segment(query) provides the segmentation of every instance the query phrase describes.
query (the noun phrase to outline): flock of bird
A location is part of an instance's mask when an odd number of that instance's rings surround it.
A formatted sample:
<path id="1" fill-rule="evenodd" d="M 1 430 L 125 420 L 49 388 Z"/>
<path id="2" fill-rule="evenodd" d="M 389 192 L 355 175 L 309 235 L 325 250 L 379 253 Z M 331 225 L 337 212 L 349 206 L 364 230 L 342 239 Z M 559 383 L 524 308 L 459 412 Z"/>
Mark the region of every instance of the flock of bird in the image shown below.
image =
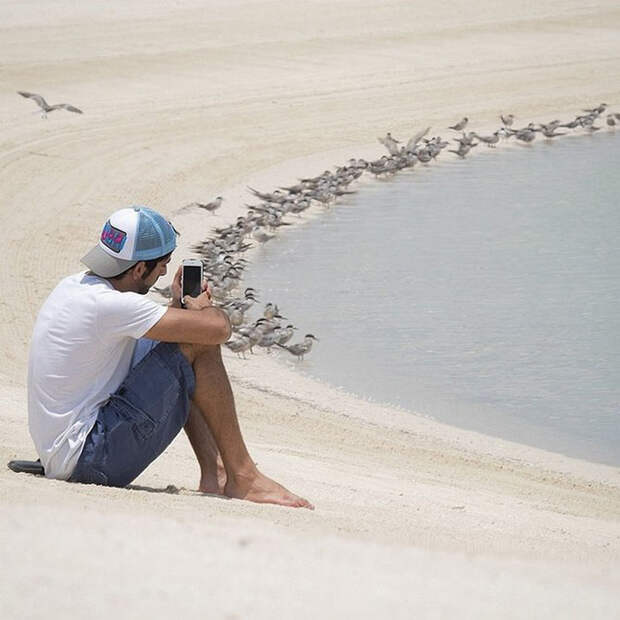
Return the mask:
<path id="1" fill-rule="evenodd" d="M 274 237 L 279 229 L 292 223 L 286 219 L 294 215 L 299 216 L 313 205 L 332 206 L 341 196 L 356 193 L 349 187 L 366 172 L 379 177 L 386 177 L 419 164 L 430 164 L 451 143 L 438 136 L 427 138 L 430 126 L 412 136 L 404 145 L 389 133 L 377 140 L 387 148 L 388 154 L 371 161 L 355 158 L 349 159 L 346 164 L 325 171 L 317 176 L 299 179 L 296 184 L 266 192 L 248 188 L 256 202 L 247 206 L 247 213 L 228 226 L 214 229 L 215 234 L 191 248 L 201 257 L 214 303 L 228 314 L 235 336 L 225 345 L 242 358 L 256 347 L 264 348 L 269 352 L 274 348 L 286 350 L 301 361 L 319 339 L 309 332 L 300 342 L 289 344 L 297 328 L 284 317 L 275 303 L 267 303 L 258 319 L 251 321 L 247 316 L 259 301 L 255 289 L 247 287 L 242 294 L 236 293 L 240 288 L 247 262 L 241 255 L 255 245 L 265 243 Z M 500 116 L 502 126 L 489 135 L 481 135 L 474 131 L 465 132 L 469 120 L 466 116 L 448 129 L 461 135 L 452 138 L 456 148 L 447 150 L 464 159 L 472 149 L 482 143 L 493 149 L 503 140 L 514 139 L 529 145 L 540 134 L 547 140 L 567 134 L 562 129 L 581 129 L 590 133 L 601 130 L 599 123 L 604 113 L 607 127 L 613 130 L 620 121 L 620 113 L 607 112 L 608 104 L 602 103 L 595 108 L 585 109 L 571 121 L 554 120 L 547 123 L 532 123 L 520 128 L 514 127 L 515 117 L 511 114 Z M 58 109 L 82 113 L 78 108 L 64 103 L 50 106 L 41 95 L 19 91 L 22 96 L 34 100 L 45 114 Z M 198 208 L 213 214 L 222 206 L 223 197 L 218 196 L 211 203 L 192 202 L 181 209 Z M 170 299 L 170 287 L 154 288 L 161 295 Z"/>
<path id="2" fill-rule="evenodd" d="M 226 345 L 232 351 L 243 357 L 255 347 L 284 349 L 301 360 L 311 349 L 317 338 L 309 333 L 297 344 L 289 344 L 296 329 L 280 312 L 276 304 L 267 303 L 258 319 L 251 321 L 247 317 L 258 302 L 257 291 L 246 287 L 242 294 L 238 294 L 247 262 L 241 255 L 250 248 L 271 240 L 280 228 L 291 224 L 290 216 L 298 216 L 315 204 L 328 207 L 336 202 L 341 196 L 353 193 L 352 184 L 366 172 L 379 177 L 385 177 L 418 164 L 429 164 L 451 143 L 438 136 L 426 137 L 431 128 L 427 128 L 412 136 L 404 145 L 389 133 L 379 139 L 389 153 L 372 162 L 357 158 L 349 159 L 346 164 L 325 171 L 317 176 L 299 179 L 297 183 L 265 192 L 247 187 L 255 200 L 253 204 L 246 204 L 247 213 L 228 226 L 214 229 L 214 235 L 191 248 L 202 258 L 214 302 L 229 315 L 235 336 Z M 449 129 L 460 134 L 452 139 L 456 147 L 448 150 L 463 158 L 480 142 L 494 149 L 501 140 L 515 139 L 530 144 L 539 133 L 547 140 L 566 134 L 560 128 L 572 129 L 579 128 L 591 133 L 601 128 L 595 123 L 607 109 L 606 103 L 585 111 L 570 122 L 553 121 L 516 128 L 513 114 L 501 116 L 502 127 L 488 136 L 472 131 L 465 133 L 469 118 L 464 118 Z M 222 205 L 223 198 L 219 196 L 212 201 L 205 203 L 194 202 L 182 208 L 198 208 L 213 213 Z M 620 114 L 609 113 L 606 118 L 608 126 L 613 129 L 620 120 Z"/>

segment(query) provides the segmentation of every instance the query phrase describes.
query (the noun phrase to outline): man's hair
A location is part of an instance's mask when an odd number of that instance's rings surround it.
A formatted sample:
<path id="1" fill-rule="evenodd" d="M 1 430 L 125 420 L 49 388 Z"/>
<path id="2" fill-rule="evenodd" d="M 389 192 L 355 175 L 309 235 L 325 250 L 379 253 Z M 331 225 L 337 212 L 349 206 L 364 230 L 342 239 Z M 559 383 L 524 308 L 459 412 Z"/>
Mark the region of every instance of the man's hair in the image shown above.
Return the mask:
<path id="1" fill-rule="evenodd" d="M 158 258 L 145 261 L 146 270 L 142 277 L 144 278 L 148 277 L 155 268 L 159 262 L 166 260 L 171 256 L 172 252 Z M 133 266 L 129 268 L 117 275 L 109 278 L 113 280 L 120 279 L 128 272 L 135 267 L 135 263 Z"/>

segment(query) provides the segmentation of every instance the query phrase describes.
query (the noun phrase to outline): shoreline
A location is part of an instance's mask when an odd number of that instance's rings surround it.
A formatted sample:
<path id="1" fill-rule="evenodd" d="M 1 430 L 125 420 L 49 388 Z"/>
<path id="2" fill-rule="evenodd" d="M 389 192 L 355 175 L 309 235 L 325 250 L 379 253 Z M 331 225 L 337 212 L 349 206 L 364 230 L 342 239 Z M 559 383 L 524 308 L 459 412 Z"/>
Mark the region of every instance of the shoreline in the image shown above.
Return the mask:
<path id="1" fill-rule="evenodd" d="M 438 424 L 437 432 L 426 431 L 438 437 L 441 428 L 450 427 L 450 437 L 471 433 L 474 438 L 469 442 L 481 446 L 483 437 L 489 442 L 501 441 L 507 444 L 497 455 L 503 457 L 504 453 L 515 453 L 526 459 L 527 450 L 533 450 L 531 457 L 539 466 L 544 460 L 543 452 L 558 467 L 567 467 L 574 471 L 564 460 L 587 463 L 604 469 L 600 473 L 608 481 L 620 481 L 605 469 L 620 471 L 618 466 L 550 450 L 546 448 L 517 442 L 509 438 L 444 423 L 422 411 L 415 411 L 368 398 L 360 394 L 354 394 L 301 372 L 280 356 L 280 352 L 268 358 L 265 352 L 257 347 L 258 355 L 247 357 L 270 368 L 264 368 L 264 374 L 273 380 L 260 380 L 259 373 L 253 371 L 250 383 L 243 365 L 251 360 L 239 360 L 235 354 L 224 348 L 224 357 L 228 367 L 236 359 L 235 369 L 236 381 L 295 400 L 301 384 L 305 386 L 306 402 L 337 412 L 329 404 L 347 399 L 349 411 L 356 408 L 352 399 L 357 403 L 357 408 L 367 410 L 370 406 L 383 411 L 387 417 L 397 411 Z M 209 236 L 216 227 L 223 227 L 234 223 L 237 217 L 247 213 L 246 202 L 257 201 L 248 190 L 248 186 L 271 193 L 276 187 L 294 184 L 299 178 L 319 174 L 321 170 L 334 170 L 336 166 L 343 165 L 351 158 L 375 159 L 388 152 L 379 144 L 366 143 L 357 147 L 352 155 L 353 148 L 337 149 L 291 159 L 254 173 L 248 183 L 241 183 L 221 192 L 221 196 L 233 196 L 236 209 L 221 207 L 226 212 L 217 218 L 224 221 L 212 225 L 206 236 L 189 238 L 183 232 L 176 260 L 181 256 L 194 255 L 188 247 Z M 181 230 L 196 231 L 216 217 L 195 208 L 193 213 L 180 213 L 174 221 Z M 503 139 L 494 150 L 483 148 L 474 151 L 467 157 L 475 157 L 482 153 L 495 156 L 501 151 L 523 148 L 535 148 L 550 141 L 540 136 L 533 144 L 527 145 Z M 327 207 L 315 204 L 300 216 L 289 216 L 285 219 L 294 227 L 303 226 L 309 221 L 322 216 L 324 211 L 338 208 L 339 201 Z M 391 182 L 391 176 L 384 178 L 371 177 L 368 171 L 350 187 L 359 193 L 369 183 Z M 262 245 L 254 241 L 253 247 L 238 256 L 251 262 Z M 449 162 L 459 159 L 453 153 L 442 153 L 438 160 L 430 163 L 429 167 L 440 167 L 444 159 Z M 583 130 L 569 130 L 562 138 L 589 138 L 594 135 Z M 246 286 L 253 286 L 261 294 L 260 283 L 242 280 L 237 293 Z M 495 131 L 487 125 L 481 129 L 467 126 L 468 131 L 476 130 L 481 133 Z M 411 175 L 414 181 L 417 168 L 396 172 Z M 284 392 L 280 387 L 283 381 L 296 387 Z M 381 424 L 381 420 L 371 414 L 365 421 Z M 449 133 L 444 140 L 461 134 L 448 129 Z M 603 126 L 601 132 L 616 133 L 613 129 Z M 431 129 L 427 137 L 440 134 Z M 262 300 L 255 306 L 260 309 L 266 300 Z M 318 398 L 312 398 L 310 393 L 314 389 Z M 285 234 L 288 227 L 274 234 Z M 544 122 L 538 118 L 526 122 Z M 336 160 L 331 166 L 325 162 Z M 518 126 L 526 126 L 525 121 Z M 168 284 L 169 276 L 163 284 Z"/>

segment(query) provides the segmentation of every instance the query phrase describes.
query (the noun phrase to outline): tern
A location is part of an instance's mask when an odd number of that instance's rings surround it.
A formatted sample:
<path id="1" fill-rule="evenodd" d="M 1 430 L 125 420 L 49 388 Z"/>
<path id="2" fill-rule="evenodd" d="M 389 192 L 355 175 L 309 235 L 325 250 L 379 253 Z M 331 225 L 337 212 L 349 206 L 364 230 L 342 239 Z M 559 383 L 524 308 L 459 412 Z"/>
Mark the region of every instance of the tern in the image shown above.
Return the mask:
<path id="1" fill-rule="evenodd" d="M 454 153 L 460 157 L 460 158 L 464 159 L 471 149 L 472 148 L 478 145 L 478 143 L 473 143 L 475 144 L 460 144 L 458 150 L 451 150 L 447 151 L 450 152 Z"/>
<path id="2" fill-rule="evenodd" d="M 240 336 L 238 339 L 229 341 L 224 344 L 239 357 L 246 359 L 245 354 L 246 351 L 250 350 L 251 346 L 250 339 L 244 336 Z"/>
<path id="3" fill-rule="evenodd" d="M 253 233 L 253 238 L 260 243 L 265 243 L 275 237 L 275 235 L 267 233 L 260 229 L 256 229 Z"/>
<path id="4" fill-rule="evenodd" d="M 288 324 L 285 328 L 281 328 L 279 334 L 278 341 L 277 339 L 277 344 L 281 345 L 285 345 L 293 336 L 294 332 L 297 328 L 292 325 L 293 324 Z"/>
<path id="5" fill-rule="evenodd" d="M 273 304 L 272 302 L 268 302 L 265 306 L 263 314 L 264 319 L 272 320 L 275 316 L 279 314 L 279 310 L 277 304 Z"/>
<path id="6" fill-rule="evenodd" d="M 468 117 L 464 117 L 463 119 L 453 126 L 448 127 L 456 131 L 461 131 L 464 129 L 468 122 Z"/>
<path id="7" fill-rule="evenodd" d="M 167 299 L 171 299 L 172 297 L 172 287 L 168 286 L 161 288 L 154 286 L 153 288 L 158 294 Z"/>
<path id="8" fill-rule="evenodd" d="M 540 130 L 546 138 L 552 138 L 560 136 L 567 135 L 563 132 L 557 133 L 556 129 L 559 124 L 559 121 L 557 126 L 552 124 L 548 125 L 541 125 Z"/>
<path id="9" fill-rule="evenodd" d="M 399 146 L 398 148 L 399 141 L 393 138 L 390 132 L 388 132 L 385 137 L 379 137 L 378 140 L 381 144 L 383 144 L 391 155 L 397 155 L 399 151 Z"/>
<path id="10" fill-rule="evenodd" d="M 589 114 L 594 114 L 599 115 L 603 113 L 606 109 L 607 108 L 607 104 L 605 103 L 601 103 L 600 105 L 595 108 L 589 109 L 583 109 L 583 111 Z"/>
<path id="11" fill-rule="evenodd" d="M 314 341 L 318 341 L 320 340 L 311 334 L 306 334 L 304 338 L 303 342 L 287 346 L 276 343 L 280 347 L 285 349 L 291 353 L 291 354 L 296 356 L 299 360 L 303 360 L 304 355 L 310 352 Z"/>
<path id="12" fill-rule="evenodd" d="M 410 138 L 405 148 L 406 152 L 413 152 L 418 143 L 425 137 L 430 129 L 430 127 L 425 128 L 425 129 L 420 131 Z"/>
<path id="13" fill-rule="evenodd" d="M 194 205 L 211 213 L 214 213 L 221 205 L 223 200 L 222 196 L 217 196 L 214 200 L 205 204 L 196 202 Z"/>
<path id="14" fill-rule="evenodd" d="M 531 143 L 535 139 L 536 135 L 535 131 L 529 128 L 525 128 L 518 131 L 514 134 L 517 139 L 527 143 Z"/>
<path id="15" fill-rule="evenodd" d="M 80 114 L 83 114 L 82 110 L 69 104 L 65 103 L 49 105 L 43 97 L 39 94 L 22 91 L 17 91 L 20 96 L 31 99 L 36 102 L 42 111 L 42 117 L 46 118 L 48 113 L 60 109 L 64 109 L 68 111 Z"/>
<path id="16" fill-rule="evenodd" d="M 580 120 L 581 127 L 590 132 L 599 131 L 600 127 L 594 125 L 594 121 L 595 119 L 590 116 L 583 118 Z M 600 104 L 603 105 L 605 104 Z"/>
<path id="17" fill-rule="evenodd" d="M 481 136 L 474 132 L 472 132 L 473 136 L 477 138 L 480 141 L 486 144 L 491 148 L 495 148 L 495 146 L 499 141 L 499 129 L 490 136 Z"/>
<path id="18" fill-rule="evenodd" d="M 192 208 L 199 208 L 207 211 L 213 214 L 221 206 L 223 199 L 220 195 L 212 201 L 207 203 L 192 202 L 178 210 L 181 211 Z"/>
<path id="19" fill-rule="evenodd" d="M 271 351 L 271 347 L 278 343 L 280 339 L 281 335 L 281 329 L 279 326 L 275 326 L 271 331 L 264 332 L 257 345 L 263 348 L 266 348 L 268 353 L 272 352 Z"/>

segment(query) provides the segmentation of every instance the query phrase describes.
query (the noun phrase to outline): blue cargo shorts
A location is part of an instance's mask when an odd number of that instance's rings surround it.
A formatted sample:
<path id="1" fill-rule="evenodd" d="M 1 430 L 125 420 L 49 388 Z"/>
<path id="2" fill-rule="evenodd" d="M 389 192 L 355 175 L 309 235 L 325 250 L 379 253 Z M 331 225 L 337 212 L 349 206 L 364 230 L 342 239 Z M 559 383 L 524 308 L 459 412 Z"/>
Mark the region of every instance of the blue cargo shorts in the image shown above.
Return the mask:
<path id="1" fill-rule="evenodd" d="M 126 378 L 116 391 L 100 409 L 95 423 L 86 440 L 82 453 L 70 478 L 71 482 L 90 483 L 119 487 L 127 486 L 160 455 L 177 435 L 186 423 L 195 386 L 195 377 L 191 366 L 176 344 L 140 339 L 137 344 L 131 369 Z"/>

